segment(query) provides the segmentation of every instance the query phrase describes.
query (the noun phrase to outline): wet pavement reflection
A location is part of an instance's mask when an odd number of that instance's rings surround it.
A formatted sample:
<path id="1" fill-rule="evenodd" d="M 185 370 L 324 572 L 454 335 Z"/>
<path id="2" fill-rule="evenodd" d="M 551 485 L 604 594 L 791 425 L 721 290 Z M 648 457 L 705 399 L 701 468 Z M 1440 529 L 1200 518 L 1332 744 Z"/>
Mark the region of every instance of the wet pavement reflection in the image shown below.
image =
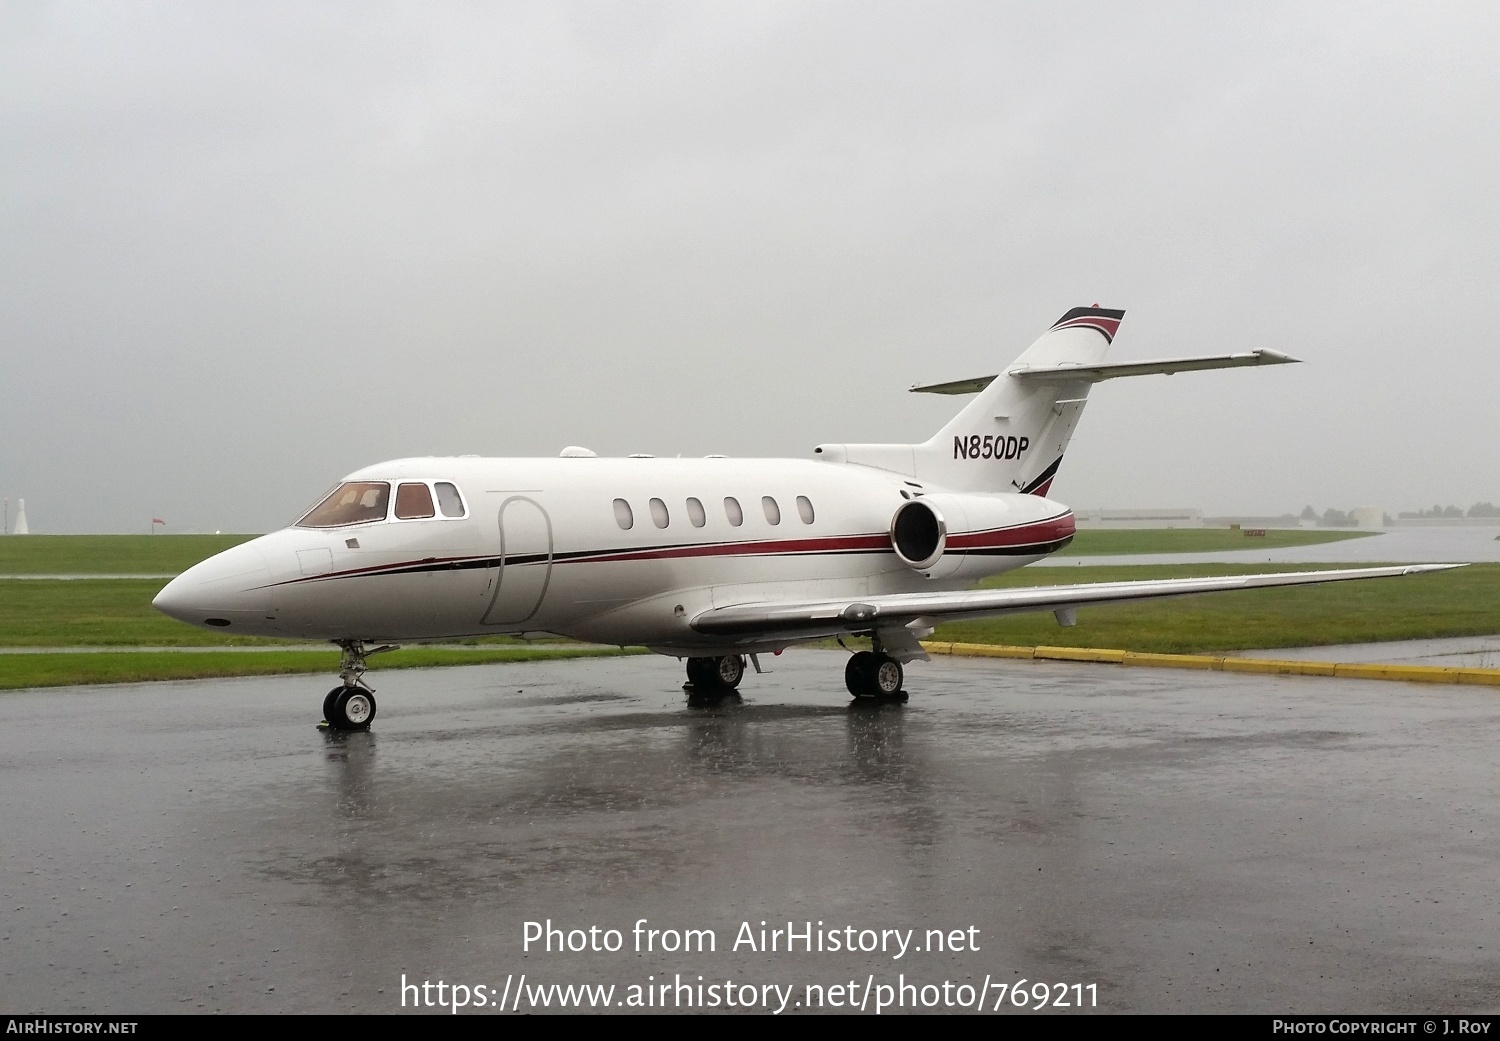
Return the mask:
<path id="1" fill-rule="evenodd" d="M 1131 670 L 1064 663 L 941 661 L 909 669 L 909 704 L 852 705 L 842 690 L 842 655 L 813 651 L 785 654 L 733 697 L 689 698 L 675 660 L 630 658 L 374 674 L 382 708 L 372 731 L 341 734 L 314 729 L 323 686 L 313 676 L 16 692 L 1 698 L 0 1007 L 20 1011 L 401 1011 L 401 977 L 496 987 L 525 972 L 533 981 L 643 983 L 650 977 L 825 984 L 872 978 L 979 984 L 985 977 L 1096 984 L 1101 1009 L 1156 1011 L 1329 1011 L 1426 1007 L 1489 1008 L 1500 1002 L 1493 896 L 1500 818 L 1492 792 L 1500 755 L 1500 699 L 1481 689 Z M 843 929 L 973 930 L 978 951 L 841 952 L 734 949 L 742 924 Z M 524 922 L 551 920 L 558 929 L 620 929 L 623 951 L 523 951 Z M 649 928 L 714 930 L 713 952 L 635 952 L 631 929 L 643 918 Z"/>

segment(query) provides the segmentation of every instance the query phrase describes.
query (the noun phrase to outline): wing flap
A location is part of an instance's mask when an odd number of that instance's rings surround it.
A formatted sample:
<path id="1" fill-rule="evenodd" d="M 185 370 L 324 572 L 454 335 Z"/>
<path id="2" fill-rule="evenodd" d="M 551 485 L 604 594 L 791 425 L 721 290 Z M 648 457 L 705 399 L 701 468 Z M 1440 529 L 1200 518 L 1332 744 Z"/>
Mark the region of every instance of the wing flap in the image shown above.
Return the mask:
<path id="1" fill-rule="evenodd" d="M 931 593 L 887 594 L 856 599 L 744 604 L 712 609 L 693 617 L 691 627 L 700 633 L 724 636 L 771 634 L 813 638 L 908 624 L 918 618 L 935 622 L 1046 610 L 1052 611 L 1193 594 L 1402 576 L 1451 569 L 1464 564 L 1433 564 L 1201 578 L 1169 579 Z"/>

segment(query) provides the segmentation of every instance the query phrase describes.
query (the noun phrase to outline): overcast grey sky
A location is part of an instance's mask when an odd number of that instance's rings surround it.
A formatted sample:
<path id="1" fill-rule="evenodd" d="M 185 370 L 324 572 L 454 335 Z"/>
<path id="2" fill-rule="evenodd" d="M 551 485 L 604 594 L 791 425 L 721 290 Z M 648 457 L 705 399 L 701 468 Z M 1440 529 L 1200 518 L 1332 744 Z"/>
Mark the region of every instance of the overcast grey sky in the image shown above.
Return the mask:
<path id="1" fill-rule="evenodd" d="M 285 523 L 346 471 L 384 458 L 424 454 L 552 455 L 569 443 L 608 453 L 806 455 L 817 442 L 925 440 L 963 400 L 906 394 L 911 383 L 995 373 L 1070 306 L 1095 303 L 1128 310 L 1112 359 L 1269 347 L 1307 359 L 1303 366 L 1108 382 L 1097 389 L 1052 494 L 1076 506 L 1192 505 L 1213 512 L 1500 501 L 1500 362 L 1491 330 L 1500 273 L 1500 7 L 1492 3 L 494 3 L 0 3 L 0 494 L 25 498 L 33 531 L 145 531 L 154 515 L 176 530 L 266 530 Z"/>

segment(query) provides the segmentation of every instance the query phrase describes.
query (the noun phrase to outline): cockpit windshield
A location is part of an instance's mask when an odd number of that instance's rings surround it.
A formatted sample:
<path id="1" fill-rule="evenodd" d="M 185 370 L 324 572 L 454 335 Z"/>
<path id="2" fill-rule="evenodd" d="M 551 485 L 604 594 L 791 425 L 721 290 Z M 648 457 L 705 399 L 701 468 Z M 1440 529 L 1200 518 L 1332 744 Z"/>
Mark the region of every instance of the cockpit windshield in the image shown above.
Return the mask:
<path id="1" fill-rule="evenodd" d="M 349 482 L 341 485 L 297 522 L 297 526 L 321 528 L 385 520 L 390 493 L 390 485 L 383 482 Z"/>

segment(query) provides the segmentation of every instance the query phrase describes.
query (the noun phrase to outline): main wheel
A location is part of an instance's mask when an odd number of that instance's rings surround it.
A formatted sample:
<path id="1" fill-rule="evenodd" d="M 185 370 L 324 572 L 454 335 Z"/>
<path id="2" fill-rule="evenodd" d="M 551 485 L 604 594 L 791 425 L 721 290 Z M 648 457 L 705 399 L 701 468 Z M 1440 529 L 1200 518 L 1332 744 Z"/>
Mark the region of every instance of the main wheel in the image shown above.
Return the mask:
<path id="1" fill-rule="evenodd" d="M 331 727 L 340 730 L 353 730 L 367 728 L 375 716 L 377 708 L 373 694 L 366 690 L 356 687 L 340 688 L 334 699 L 327 719 Z"/>
<path id="2" fill-rule="evenodd" d="M 744 659 L 738 655 L 728 655 L 718 658 L 713 664 L 714 671 L 713 678 L 715 683 L 719 686 L 731 690 L 737 687 L 743 677 L 745 669 Z"/>
<path id="3" fill-rule="evenodd" d="M 872 651 L 860 651 L 853 654 L 847 662 L 845 672 L 846 686 L 852 696 L 858 699 L 874 697 L 872 675 L 877 657 Z"/>
<path id="4" fill-rule="evenodd" d="M 689 683 L 700 693 L 723 688 L 719 677 L 719 659 L 710 657 L 694 657 L 687 660 L 686 670 Z"/>

